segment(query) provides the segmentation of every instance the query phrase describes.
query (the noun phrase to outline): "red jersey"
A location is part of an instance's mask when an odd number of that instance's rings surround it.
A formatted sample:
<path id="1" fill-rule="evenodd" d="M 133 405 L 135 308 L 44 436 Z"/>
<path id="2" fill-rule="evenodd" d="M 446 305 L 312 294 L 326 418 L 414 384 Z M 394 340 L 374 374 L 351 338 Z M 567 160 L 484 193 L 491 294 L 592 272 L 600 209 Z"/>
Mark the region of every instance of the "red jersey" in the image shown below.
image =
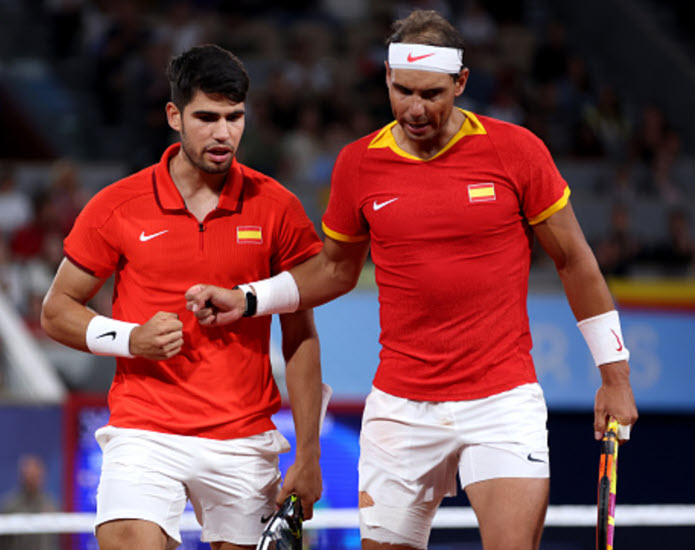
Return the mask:
<path id="1" fill-rule="evenodd" d="M 340 241 L 370 240 L 379 291 L 381 335 L 380 363 L 373 383 L 376 387 L 391 394 L 411 399 L 437 401 L 478 399 L 537 380 L 530 352 L 532 346 L 526 304 L 532 244 L 532 227 L 567 205 L 569 190 L 542 142 L 523 128 L 465 111 L 466 119 L 461 129 L 435 157 L 424 161 L 398 148 L 391 131 L 396 122 L 343 148 L 334 168 L 330 200 L 323 221 L 325 235 Z"/>
<path id="2" fill-rule="evenodd" d="M 112 316 L 116 319 L 143 324 L 159 311 L 175 312 L 184 325 L 184 345 L 179 354 L 166 361 L 153 361 L 142 358 L 117 358 L 116 373 L 109 394 L 110 424 L 119 427 L 221 439 L 244 437 L 274 428 L 270 416 L 280 408 L 280 396 L 272 376 L 269 355 L 271 317 L 245 318 L 226 326 L 203 327 L 186 308 L 185 291 L 194 284 L 202 282 L 230 288 L 245 281 L 263 279 L 287 269 L 319 252 L 321 243 L 298 199 L 274 180 L 234 161 L 215 210 L 211 211 L 201 224 L 188 210 L 169 173 L 168 162 L 179 151 L 179 143 L 167 148 L 160 162 L 101 190 L 85 207 L 65 241 L 65 254 L 73 263 L 96 277 L 105 278 L 115 273 Z"/>

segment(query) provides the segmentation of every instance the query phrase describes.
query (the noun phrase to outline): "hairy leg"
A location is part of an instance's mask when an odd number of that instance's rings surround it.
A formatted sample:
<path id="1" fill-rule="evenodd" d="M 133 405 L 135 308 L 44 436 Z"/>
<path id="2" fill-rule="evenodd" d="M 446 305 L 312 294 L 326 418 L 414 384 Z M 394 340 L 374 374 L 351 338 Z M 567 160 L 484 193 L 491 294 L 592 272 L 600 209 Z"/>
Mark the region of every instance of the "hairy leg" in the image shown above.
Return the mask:
<path id="1" fill-rule="evenodd" d="M 100 524 L 95 531 L 100 550 L 130 550 L 136 548 L 146 548 L 150 550 L 166 550 L 168 537 L 161 527 L 155 523 L 145 520 L 130 519 L 126 520 L 116 520 Z"/>
<path id="2" fill-rule="evenodd" d="M 548 503 L 549 489 L 549 478 L 499 478 L 469 484 L 465 490 L 478 520 L 484 550 L 538 550 Z"/>

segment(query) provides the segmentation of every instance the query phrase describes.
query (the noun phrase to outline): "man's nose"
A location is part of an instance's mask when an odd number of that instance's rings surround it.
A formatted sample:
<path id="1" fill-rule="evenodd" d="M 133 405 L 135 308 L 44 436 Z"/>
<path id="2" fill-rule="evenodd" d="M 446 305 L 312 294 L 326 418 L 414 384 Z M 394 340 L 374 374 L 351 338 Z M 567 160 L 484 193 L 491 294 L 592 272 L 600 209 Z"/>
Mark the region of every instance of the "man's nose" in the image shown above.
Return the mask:
<path id="1" fill-rule="evenodd" d="M 409 107 L 409 114 L 414 117 L 418 117 L 422 116 L 425 112 L 424 104 L 422 99 L 416 96 L 412 98 Z"/>
<path id="2" fill-rule="evenodd" d="M 222 118 L 215 123 L 213 132 L 213 136 L 216 140 L 223 141 L 227 140 L 231 134 L 229 124 L 227 120 Z"/>

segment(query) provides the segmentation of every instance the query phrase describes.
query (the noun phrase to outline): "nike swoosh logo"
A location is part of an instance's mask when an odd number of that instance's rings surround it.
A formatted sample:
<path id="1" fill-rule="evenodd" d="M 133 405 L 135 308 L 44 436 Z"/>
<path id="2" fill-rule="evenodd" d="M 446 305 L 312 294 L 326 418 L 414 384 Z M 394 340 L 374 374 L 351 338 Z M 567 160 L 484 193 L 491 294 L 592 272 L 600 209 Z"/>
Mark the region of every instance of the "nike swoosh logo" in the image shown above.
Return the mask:
<path id="1" fill-rule="evenodd" d="M 623 345 L 621 342 L 621 341 L 618 336 L 613 329 L 610 329 L 615 338 L 616 338 L 618 346 L 616 349 L 616 351 L 622 351 L 623 349 Z"/>
<path id="2" fill-rule="evenodd" d="M 97 336 L 97 339 L 104 337 L 111 336 L 111 340 L 115 340 L 116 336 L 116 331 L 110 331 Z"/>
<path id="3" fill-rule="evenodd" d="M 398 197 L 386 201 L 381 203 L 379 203 L 376 201 L 373 202 L 373 211 L 377 211 L 386 206 L 389 204 L 393 203 L 394 201 L 398 200 Z"/>
<path id="4" fill-rule="evenodd" d="M 422 55 L 416 56 L 411 56 L 413 55 L 409 52 L 408 56 L 407 57 L 407 61 L 410 63 L 435 55 L 434 53 L 430 53 Z"/>
<path id="5" fill-rule="evenodd" d="M 140 233 L 139 239 L 141 242 L 145 242 L 168 232 L 168 230 L 164 230 L 150 235 L 145 235 L 144 231 Z"/>
<path id="6" fill-rule="evenodd" d="M 532 453 L 529 453 L 527 457 L 527 460 L 534 462 L 546 463 L 546 461 L 542 459 L 534 458 L 532 455 Z"/>

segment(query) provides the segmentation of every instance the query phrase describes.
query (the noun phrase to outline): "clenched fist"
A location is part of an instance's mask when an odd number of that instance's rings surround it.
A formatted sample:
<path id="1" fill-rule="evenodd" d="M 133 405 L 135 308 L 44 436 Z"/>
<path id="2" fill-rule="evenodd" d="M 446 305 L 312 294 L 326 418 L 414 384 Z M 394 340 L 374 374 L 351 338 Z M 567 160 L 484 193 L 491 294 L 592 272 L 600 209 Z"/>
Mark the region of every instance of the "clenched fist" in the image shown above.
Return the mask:
<path id="1" fill-rule="evenodd" d="M 183 345 L 183 324 L 176 313 L 159 311 L 155 314 L 144 324 L 134 328 L 130 335 L 130 351 L 132 355 L 143 357 L 152 360 L 161 360 L 168 359 L 179 353 Z"/>
<path id="2" fill-rule="evenodd" d="M 241 289 L 227 289 L 211 285 L 197 284 L 188 289 L 185 294 L 188 310 L 193 312 L 201 325 L 224 325 L 237 320 L 242 317 L 246 307 L 246 299 Z"/>

